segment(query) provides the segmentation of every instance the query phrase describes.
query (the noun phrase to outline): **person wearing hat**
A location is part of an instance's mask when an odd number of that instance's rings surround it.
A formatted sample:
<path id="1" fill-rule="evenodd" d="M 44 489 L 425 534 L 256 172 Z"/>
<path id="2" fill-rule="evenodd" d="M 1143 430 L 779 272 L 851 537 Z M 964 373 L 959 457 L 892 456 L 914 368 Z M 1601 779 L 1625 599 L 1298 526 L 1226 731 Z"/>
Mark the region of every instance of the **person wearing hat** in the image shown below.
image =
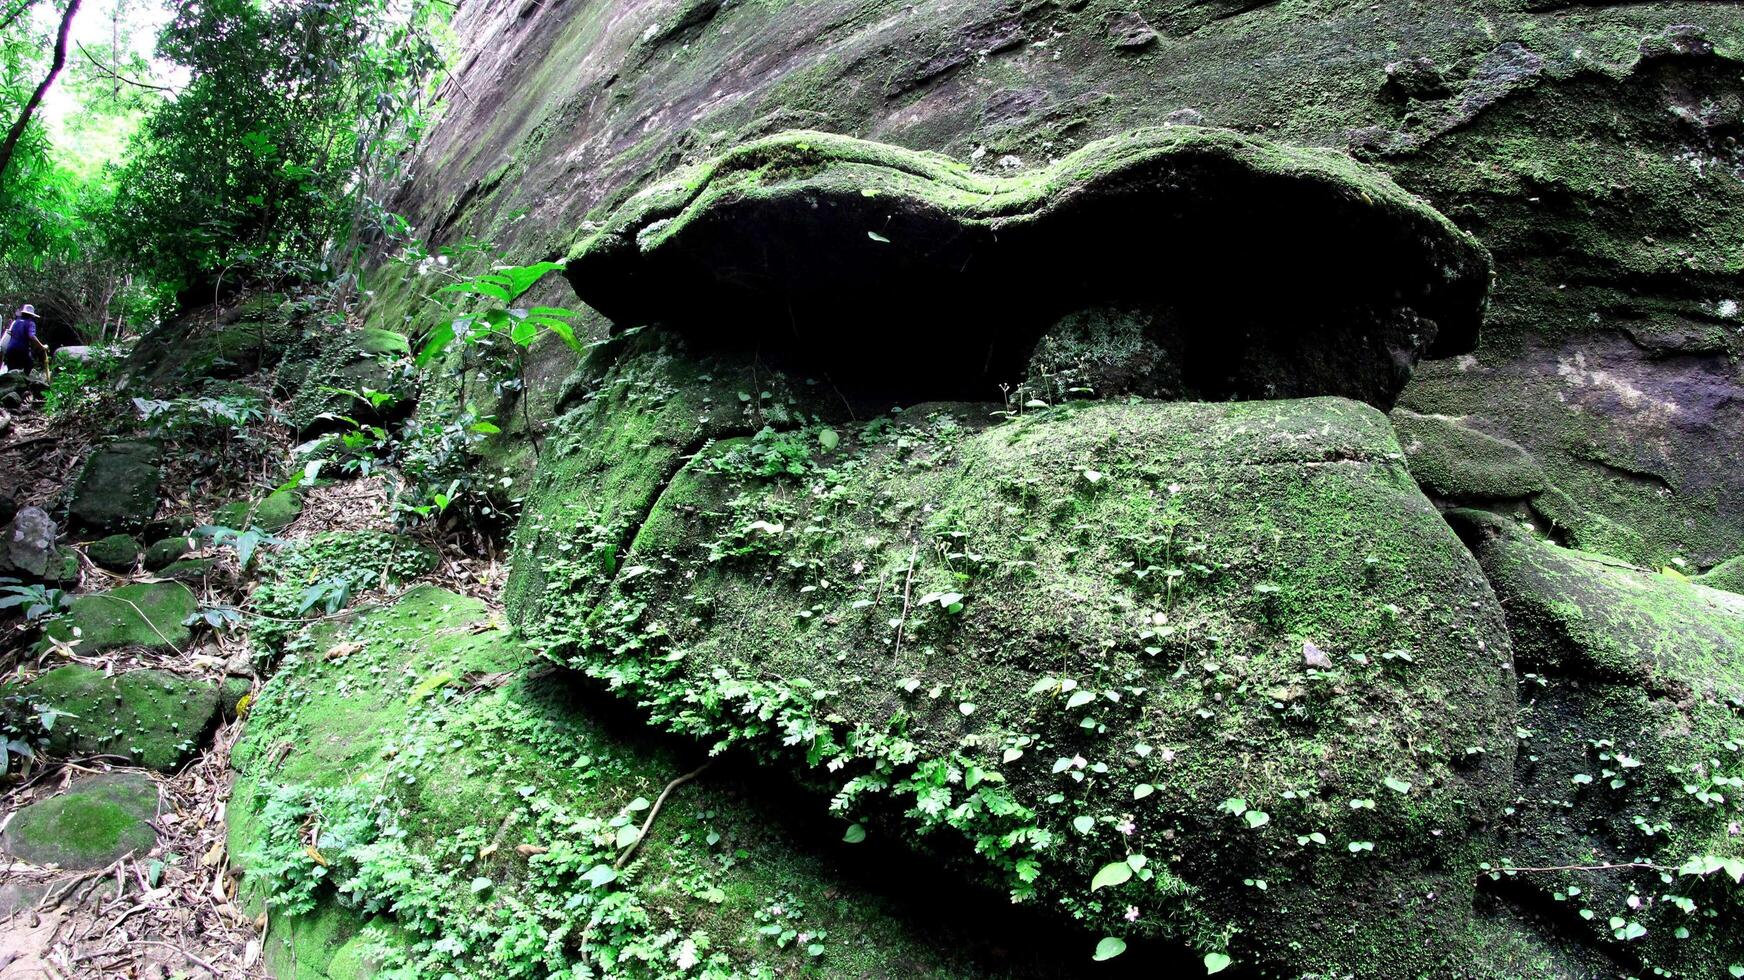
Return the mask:
<path id="1" fill-rule="evenodd" d="M 41 349 L 46 365 L 47 346 L 37 335 L 37 314 L 32 304 L 25 304 L 20 309 L 0 339 L 0 374 L 12 370 L 28 371 L 36 363 L 36 349 Z"/>

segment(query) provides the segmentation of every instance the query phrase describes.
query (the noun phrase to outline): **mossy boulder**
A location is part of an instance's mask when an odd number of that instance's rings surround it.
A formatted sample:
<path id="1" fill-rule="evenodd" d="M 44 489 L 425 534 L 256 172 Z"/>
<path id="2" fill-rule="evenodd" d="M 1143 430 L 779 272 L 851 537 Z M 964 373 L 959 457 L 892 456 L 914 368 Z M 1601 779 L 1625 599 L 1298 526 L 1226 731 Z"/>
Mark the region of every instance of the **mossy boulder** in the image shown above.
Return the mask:
<path id="1" fill-rule="evenodd" d="M 160 466 L 161 451 L 156 443 L 142 441 L 122 441 L 108 444 L 95 450 L 80 473 L 70 497 L 68 511 L 71 521 L 82 527 L 99 531 L 122 531 L 140 528 L 154 516 L 157 507 L 159 485 L 163 476 Z"/>
<path id="2" fill-rule="evenodd" d="M 141 548 L 138 541 L 130 535 L 118 534 L 105 537 L 91 543 L 86 549 L 86 554 L 94 564 L 111 571 L 122 572 L 131 570 L 139 560 Z"/>
<path id="3" fill-rule="evenodd" d="M 1568 550 L 1534 538 L 1502 517 L 1462 510 L 1451 516 L 1479 559 L 1505 609 L 1522 687 L 1516 798 L 1506 818 L 1499 867 L 1548 868 L 1554 870 L 1498 874 L 1491 889 L 1499 900 L 1531 908 L 1568 908 L 1561 928 L 1621 960 L 1637 963 L 1640 975 L 1721 976 L 1738 960 L 1738 923 L 1744 920 L 1744 895 L 1735 882 L 1744 872 L 1744 697 L 1744 598 L 1603 557 Z"/>
<path id="4" fill-rule="evenodd" d="M 594 715 L 595 696 L 574 679 L 545 669 L 476 600 L 422 586 L 385 608 L 321 625 L 293 643 L 295 655 L 260 691 L 233 757 L 238 773 L 229 813 L 230 854 L 245 873 L 242 894 L 255 908 L 265 898 L 274 918 L 265 959 L 279 977 L 438 976 L 668 975 L 682 962 L 708 963 L 719 976 L 980 977 L 1003 973 L 984 941 L 958 931 L 950 918 L 904 919 L 894 905 L 837 872 L 834 862 L 785 836 L 781 804 L 706 774 L 672 789 L 632 861 L 613 868 L 667 784 L 703 761 L 698 746 L 652 741 Z M 819 836 L 840 848 L 841 823 Z M 316 839 L 305 841 L 315 812 L 321 813 Z M 1081 949 L 1053 956 L 1076 962 Z"/>
<path id="5" fill-rule="evenodd" d="M 1478 568 L 1412 480 L 1384 415 L 1348 400 L 1072 406 L 990 426 L 991 405 L 918 407 L 869 423 L 802 426 L 713 443 L 683 462 L 684 424 L 700 417 L 682 386 L 664 403 L 597 427 L 576 422 L 546 454 L 566 464 L 531 497 L 520 533 L 541 571 L 510 599 L 524 631 L 554 656 L 635 698 L 660 725 L 725 744 L 745 743 L 834 785 L 838 811 L 906 836 L 921 831 L 943 854 L 974 846 L 981 873 L 1113 936 L 1181 940 L 1204 952 L 1290 972 L 1359 971 L 1382 948 L 1407 961 L 1399 975 L 1478 969 L 1485 943 L 1446 940 L 1481 933 L 1472 884 L 1509 793 L 1514 693 L 1502 617 Z M 671 474 L 603 463 L 628 442 L 654 467 L 677 445 Z M 619 369 L 645 381 L 655 362 L 632 359 Z M 623 404 L 607 379 L 594 404 Z"/>
<path id="6" fill-rule="evenodd" d="M 49 734 L 48 749 L 58 756 L 106 755 L 119 757 L 146 768 L 172 772 L 197 752 L 201 740 L 218 715 L 219 697 L 216 687 L 208 681 L 187 679 L 159 670 L 133 670 L 111 677 L 82 665 L 69 665 L 47 672 L 19 689 L 19 693 L 32 704 L 52 709 L 58 716 Z"/>
<path id="7" fill-rule="evenodd" d="M 1700 583 L 1708 587 L 1740 594 L 1744 594 L 1744 555 L 1722 563 L 1696 579 Z"/>
<path id="8" fill-rule="evenodd" d="M 167 567 L 185 556 L 191 547 L 190 539 L 185 536 L 175 536 L 156 541 L 146 548 L 143 554 L 143 563 L 148 570 L 157 571 Z"/>
<path id="9" fill-rule="evenodd" d="M 262 555 L 256 566 L 257 583 L 250 600 L 253 606 L 274 619 L 257 624 L 251 634 L 259 649 L 271 651 L 295 630 L 294 621 L 305 614 L 335 612 L 349 605 L 355 597 L 370 590 L 407 583 L 432 570 L 439 557 L 424 545 L 405 535 L 371 531 L 325 532 Z"/>
<path id="10" fill-rule="evenodd" d="M 258 501 L 237 501 L 218 507 L 212 518 L 212 523 L 217 526 L 241 530 L 255 528 L 268 533 L 274 533 L 284 529 L 300 515 L 302 507 L 301 496 L 292 490 L 277 490 Z"/>
<path id="11" fill-rule="evenodd" d="M 67 869 L 99 869 L 130 853 L 143 858 L 158 838 L 149 822 L 158 816 L 159 796 L 155 782 L 141 773 L 115 772 L 82 778 L 59 795 L 26 806 L 14 813 L 0 841 L 0 848 L 12 857 L 38 865 L 54 864 Z"/>
<path id="12" fill-rule="evenodd" d="M 1529 453 L 1514 443 L 1477 431 L 1461 419 L 1422 415 L 1403 409 L 1395 409 L 1390 415 L 1412 473 L 1424 490 L 1438 499 L 1468 502 L 1530 498 L 1546 488 L 1546 479 L 1542 469 Z"/>
<path id="13" fill-rule="evenodd" d="M 984 174 L 942 156 L 818 132 L 792 132 L 752 141 L 643 189 L 572 253 L 566 272 L 582 299 L 624 327 L 656 322 L 735 349 L 774 350 L 796 359 L 795 370 L 826 370 L 839 383 L 904 387 L 909 397 L 993 397 L 999 384 L 1019 378 L 1038 338 L 1059 317 L 1113 303 L 1135 307 L 1135 326 L 1170 364 L 1173 397 L 1215 399 L 1343 395 L 1390 407 L 1418 358 L 1471 350 L 1491 277 L 1487 254 L 1469 235 L 1379 174 L 1342 157 L 1296 149 L 1225 131 L 1179 126 L 1135 131 L 1089 144 L 1042 169 L 1005 176 Z M 1265 282 L 1234 303 L 1227 294 L 1236 282 Z"/>
<path id="14" fill-rule="evenodd" d="M 281 293 L 249 292 L 229 306 L 197 306 L 183 316 L 172 318 L 144 335 L 127 358 L 128 371 L 151 386 L 191 386 L 208 379 L 238 378 L 274 365 L 288 352 L 294 350 L 302 333 L 295 310 Z M 209 295 L 199 302 L 210 302 Z"/>
<path id="15" fill-rule="evenodd" d="M 326 335 L 321 340 L 322 347 L 296 387 L 287 410 L 287 420 L 297 432 L 307 435 L 347 428 L 342 416 L 373 424 L 388 424 L 403 418 L 412 407 L 412 392 L 402 336 L 397 347 L 385 338 L 401 336 L 374 327 L 363 330 Z M 393 396 L 378 406 L 359 396 L 382 391 Z"/>
<path id="16" fill-rule="evenodd" d="M 172 581 L 127 585 L 105 592 L 83 594 L 73 597 L 66 615 L 49 623 L 43 630 L 47 637 L 60 642 L 78 641 L 77 650 L 86 654 L 124 646 L 138 646 L 156 650 L 174 650 L 185 647 L 191 632 L 183 622 L 196 611 L 197 602 L 192 592 L 184 585 Z"/>
<path id="17" fill-rule="evenodd" d="M 178 560 L 156 571 L 156 577 L 167 580 L 182 582 L 197 582 L 205 578 L 213 570 L 214 560 L 202 558 Z"/>

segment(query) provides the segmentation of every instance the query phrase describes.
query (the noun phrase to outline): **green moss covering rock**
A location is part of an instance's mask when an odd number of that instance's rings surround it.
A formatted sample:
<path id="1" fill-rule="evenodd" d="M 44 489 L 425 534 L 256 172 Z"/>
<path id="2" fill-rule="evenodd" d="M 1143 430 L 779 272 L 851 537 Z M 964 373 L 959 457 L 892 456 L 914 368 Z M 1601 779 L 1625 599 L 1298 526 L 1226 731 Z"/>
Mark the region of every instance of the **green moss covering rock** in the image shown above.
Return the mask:
<path id="1" fill-rule="evenodd" d="M 211 559 L 198 558 L 178 560 L 156 571 L 155 576 L 162 579 L 187 583 L 200 581 L 213 571 L 214 563 Z"/>
<path id="2" fill-rule="evenodd" d="M 711 443 L 685 463 L 686 428 L 739 414 L 739 398 L 711 410 L 709 384 L 660 396 L 658 356 L 626 359 L 545 455 L 563 462 L 529 499 L 517 562 L 538 554 L 539 576 L 511 591 L 511 609 L 529 635 L 554 655 L 632 697 L 662 725 L 720 743 L 745 743 L 834 784 L 838 814 L 978 853 L 982 874 L 1114 937 L 1167 938 L 1285 972 L 1357 971 L 1382 948 L 1408 961 L 1401 975 L 1471 970 L 1507 942 L 1446 943 L 1488 929 L 1474 909 L 1473 881 L 1509 792 L 1514 694 L 1502 618 L 1476 566 L 1410 478 L 1384 415 L 1349 401 L 1073 406 L 990 427 L 990 406 L 923 406 L 865 424 L 808 425 Z M 713 364 L 708 376 L 731 390 L 737 380 Z"/>
<path id="3" fill-rule="evenodd" d="M 277 490 L 256 502 L 238 501 L 221 506 L 214 513 L 211 523 L 217 526 L 241 530 L 255 528 L 268 533 L 275 533 L 285 528 L 300 515 L 302 507 L 301 496 L 292 490 Z"/>
<path id="4" fill-rule="evenodd" d="M 1091 143 L 1046 167 L 1003 177 L 981 173 L 946 157 L 818 132 L 792 132 L 754 140 L 643 189 L 572 253 L 566 272 L 582 299 L 623 326 L 658 322 L 716 343 L 772 349 L 818 364 L 841 383 L 913 384 L 920 373 L 939 387 L 912 395 L 994 397 L 1000 383 L 1018 380 L 1037 338 L 1059 317 L 1110 303 L 1139 304 L 1145 331 L 1171 357 L 1176 395 L 1210 400 L 1337 394 L 1389 408 L 1419 356 L 1467 352 L 1474 346 L 1490 276 L 1487 253 L 1442 215 L 1346 157 L 1297 149 L 1226 131 L 1179 126 L 1135 131 Z M 1201 292 L 1185 284 L 1221 281 L 1235 270 L 1266 285 L 1233 302 L 1218 289 Z M 1131 247 L 1135 239 L 1194 243 L 1166 255 Z"/>
<path id="5" fill-rule="evenodd" d="M 177 536 L 156 541 L 146 548 L 143 554 L 143 563 L 148 570 L 157 571 L 167 567 L 185 556 L 190 548 L 190 539 L 184 536 Z"/>
<path id="6" fill-rule="evenodd" d="M 1718 565 L 1695 580 L 1708 587 L 1737 593 L 1744 594 L 1744 555 Z"/>
<path id="7" fill-rule="evenodd" d="M 187 679 L 159 670 L 133 670 L 111 677 L 77 663 L 47 672 L 18 690 L 29 703 L 50 709 L 58 716 L 49 732 L 48 751 L 59 756 L 105 755 L 119 757 L 137 766 L 172 772 L 196 753 L 202 737 L 217 717 L 219 702 L 218 690 L 210 682 Z"/>
<path id="8" fill-rule="evenodd" d="M 152 386 L 189 386 L 212 378 L 237 378 L 276 364 L 286 353 L 295 349 L 302 333 L 295 309 L 283 294 L 249 292 L 231 308 L 199 308 L 183 316 L 171 319 L 143 336 L 128 357 L 128 371 Z"/>
<path id="9" fill-rule="evenodd" d="M 77 525 L 97 531 L 122 531 L 141 527 L 153 517 L 157 507 L 159 485 L 163 475 L 160 466 L 161 449 L 153 442 L 124 441 L 102 446 L 94 451 L 82 470 L 71 493 L 68 508 L 69 517 Z"/>
<path id="10" fill-rule="evenodd" d="M 158 816 L 159 797 L 156 784 L 141 773 L 114 772 L 83 778 L 59 795 L 28 805 L 13 814 L 0 841 L 0 849 L 12 857 L 38 865 L 54 864 L 67 869 L 101 869 L 130 852 L 142 859 L 156 842 L 156 832 L 148 822 Z"/>
<path id="11" fill-rule="evenodd" d="M 286 419 L 299 433 L 308 434 L 350 428 L 340 416 L 378 424 L 402 418 L 410 408 L 412 394 L 403 344 L 398 349 L 384 339 L 390 332 L 368 327 L 365 331 L 326 336 L 319 354 L 309 363 L 290 400 Z M 366 393 L 371 391 L 388 392 L 395 396 L 378 408 L 348 392 Z"/>
<path id="12" fill-rule="evenodd" d="M 1522 688 L 1516 799 L 1504 822 L 1503 855 L 1493 866 L 1556 869 L 1495 875 L 1495 894 L 1524 908 L 1566 906 L 1572 914 L 1560 927 L 1617 958 L 1640 963 L 1644 975 L 1721 977 L 1739 958 L 1738 923 L 1744 920 L 1744 896 L 1736 882 L 1744 872 L 1744 692 L 1744 597 L 1536 540 L 1503 518 L 1461 510 L 1452 518 L 1474 550 L 1505 608 Z"/>
<path id="13" fill-rule="evenodd" d="M 92 562 L 105 569 L 120 572 L 131 570 L 138 561 L 140 554 L 140 546 L 137 540 L 127 534 L 116 534 L 98 540 L 87 546 L 86 553 Z"/>
<path id="14" fill-rule="evenodd" d="M 1395 409 L 1390 415 L 1414 477 L 1427 493 L 1440 499 L 1458 501 L 1502 500 L 1528 498 L 1545 489 L 1546 479 L 1538 463 L 1520 446 L 1475 430 L 1459 419 L 1421 415 L 1405 409 Z"/>
<path id="15" fill-rule="evenodd" d="M 156 650 L 178 650 L 186 646 L 191 632 L 183 622 L 196 611 L 197 602 L 192 592 L 184 585 L 174 582 L 156 582 L 128 585 L 104 592 L 84 594 L 73 597 L 67 614 L 44 627 L 46 637 L 61 642 L 77 641 L 76 648 L 83 655 L 124 646 L 138 646 Z"/>
<path id="16" fill-rule="evenodd" d="M 261 649 L 272 650 L 295 630 L 295 621 L 304 615 L 335 612 L 349 605 L 356 596 L 374 589 L 401 585 L 435 568 L 438 556 L 412 538 L 387 532 L 347 531 L 321 533 L 306 541 L 287 544 L 262 555 L 255 568 L 258 581 L 250 600 L 254 607 L 273 619 L 257 622 L 250 634 Z"/>
<path id="17" fill-rule="evenodd" d="M 230 853 L 245 873 L 243 895 L 273 915 L 265 957 L 279 977 L 434 976 L 660 976 L 705 969 L 714 976 L 981 977 L 994 972 L 977 965 L 977 942 L 952 933 L 950 922 L 905 922 L 879 897 L 833 875 L 831 865 L 782 837 L 774 804 L 740 794 L 706 774 L 673 790 L 632 860 L 613 867 L 667 783 L 702 761 L 696 747 L 651 745 L 595 720 L 574 681 L 535 667 L 536 654 L 514 641 L 478 601 L 424 586 L 349 623 L 326 623 L 293 643 L 293 654 L 259 694 L 233 758 L 239 772 L 230 809 Z M 318 814 L 317 861 L 304 837 Z"/>

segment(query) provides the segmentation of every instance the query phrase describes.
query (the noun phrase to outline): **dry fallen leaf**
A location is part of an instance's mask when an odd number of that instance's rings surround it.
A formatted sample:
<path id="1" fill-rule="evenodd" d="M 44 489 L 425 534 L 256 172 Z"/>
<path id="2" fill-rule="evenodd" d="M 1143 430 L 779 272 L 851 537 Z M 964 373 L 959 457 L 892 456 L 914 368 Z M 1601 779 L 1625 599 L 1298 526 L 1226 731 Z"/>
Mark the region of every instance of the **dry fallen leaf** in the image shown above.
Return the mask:
<path id="1" fill-rule="evenodd" d="M 201 865 L 205 867 L 212 867 L 218 864 L 223 858 L 225 846 L 223 839 L 215 842 L 201 859 Z"/>
<path id="2" fill-rule="evenodd" d="M 516 851 L 520 856 L 525 857 L 547 853 L 549 849 L 542 846 L 527 844 L 522 844 L 517 846 Z"/>
<path id="3" fill-rule="evenodd" d="M 328 649 L 325 655 L 325 660 L 332 661 L 348 656 L 361 650 L 363 645 L 357 642 L 342 642 Z"/>

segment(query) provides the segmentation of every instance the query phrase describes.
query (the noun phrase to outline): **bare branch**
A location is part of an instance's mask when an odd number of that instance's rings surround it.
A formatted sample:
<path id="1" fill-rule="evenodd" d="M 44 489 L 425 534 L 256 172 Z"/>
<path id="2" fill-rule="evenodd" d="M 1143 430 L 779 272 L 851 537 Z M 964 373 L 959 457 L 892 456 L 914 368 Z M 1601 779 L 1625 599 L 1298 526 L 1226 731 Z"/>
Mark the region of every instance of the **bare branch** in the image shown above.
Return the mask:
<path id="1" fill-rule="evenodd" d="M 79 51 L 100 73 L 117 81 L 145 89 L 172 93 L 176 91 L 171 87 L 143 82 L 123 76 L 114 70 L 106 66 L 88 51 L 81 43 L 75 42 Z"/>

